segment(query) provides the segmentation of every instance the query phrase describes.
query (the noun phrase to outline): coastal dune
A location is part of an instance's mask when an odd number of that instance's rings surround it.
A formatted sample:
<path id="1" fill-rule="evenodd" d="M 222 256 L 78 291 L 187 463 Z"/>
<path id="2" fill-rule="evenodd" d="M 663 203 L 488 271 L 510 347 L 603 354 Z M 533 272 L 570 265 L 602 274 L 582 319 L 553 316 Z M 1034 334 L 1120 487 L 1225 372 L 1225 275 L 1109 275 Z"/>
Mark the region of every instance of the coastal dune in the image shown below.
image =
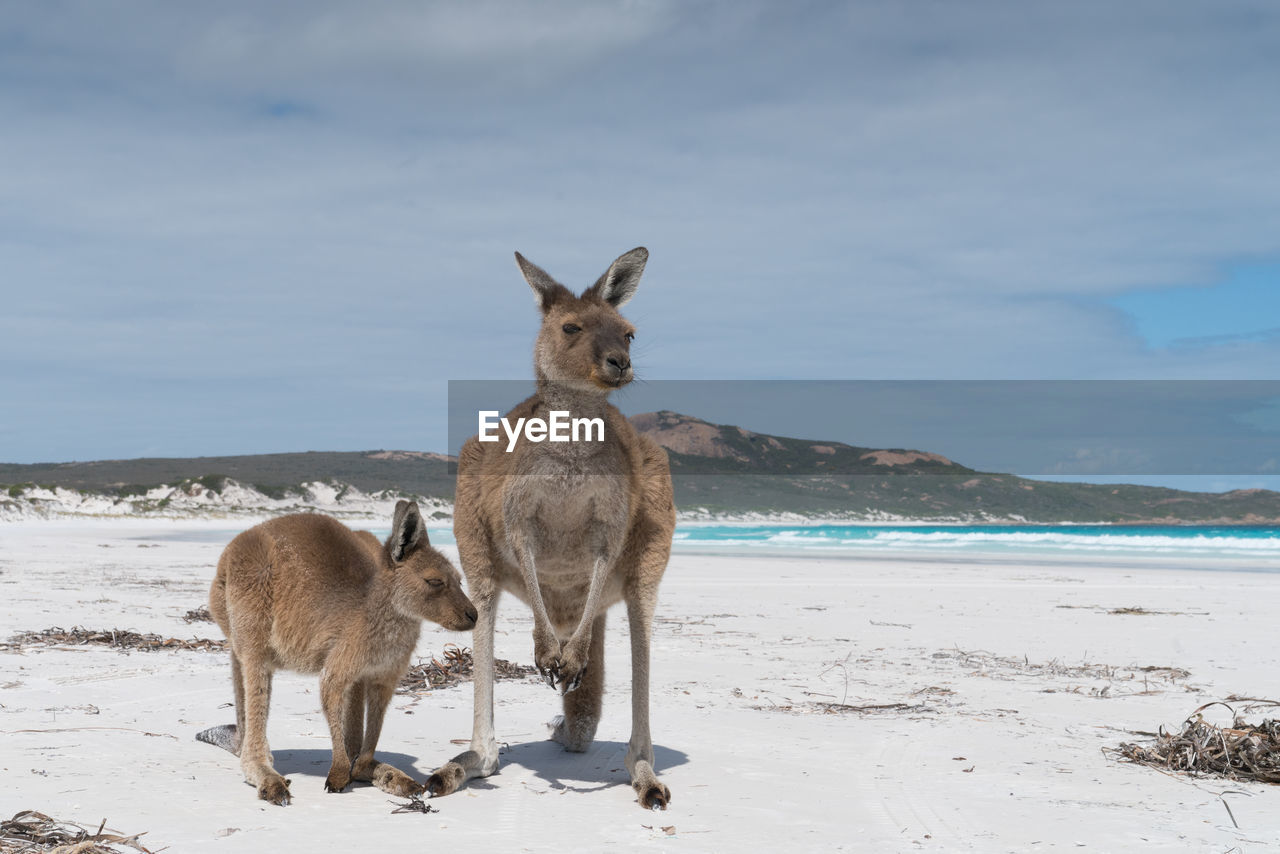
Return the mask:
<path id="1" fill-rule="evenodd" d="M 278 770 L 292 778 L 293 806 L 277 808 L 248 798 L 234 757 L 193 740 L 197 730 L 232 720 L 226 653 L 185 649 L 123 652 L 93 645 L 18 643 L 0 651 L 1 812 L 5 818 L 25 809 L 142 836 L 147 847 L 186 851 L 343 850 L 385 845 L 496 844 L 536 851 L 665 850 L 1031 851 L 1040 850 L 1262 850 L 1280 843 L 1280 787 L 1169 775 L 1118 760 L 1106 750 L 1180 724 L 1197 706 L 1229 696 L 1280 698 L 1280 657 L 1273 628 L 1280 610 L 1280 577 L 1261 561 L 1103 555 L 718 553 L 677 549 L 663 584 L 653 641 L 653 725 L 658 773 L 674 794 L 668 812 L 637 812 L 622 763 L 629 720 L 626 620 L 613 612 L 606 647 L 608 693 L 596 746 L 572 756 L 545 739 L 558 698 L 534 678 L 498 683 L 497 730 L 504 749 L 500 774 L 430 803 L 439 813 L 392 814 L 395 800 L 367 785 L 337 796 L 322 791 L 330 745 L 312 679 L 279 675 L 268 728 Z M 0 529 L 0 637 L 51 628 L 127 629 L 181 639 L 222 637 L 211 623 L 184 623 L 184 614 L 204 604 L 218 553 L 236 531 L 217 521 L 80 520 L 15 522 Z M 470 684 L 394 698 L 380 744 L 387 759 L 422 780 L 470 733 Z M 496 656 L 527 665 L 533 651 L 527 610 L 509 605 L 500 613 Z M 428 659 L 462 637 L 426 625 L 416 654 Z M 1205 715 L 1229 723 L 1220 706 Z"/>

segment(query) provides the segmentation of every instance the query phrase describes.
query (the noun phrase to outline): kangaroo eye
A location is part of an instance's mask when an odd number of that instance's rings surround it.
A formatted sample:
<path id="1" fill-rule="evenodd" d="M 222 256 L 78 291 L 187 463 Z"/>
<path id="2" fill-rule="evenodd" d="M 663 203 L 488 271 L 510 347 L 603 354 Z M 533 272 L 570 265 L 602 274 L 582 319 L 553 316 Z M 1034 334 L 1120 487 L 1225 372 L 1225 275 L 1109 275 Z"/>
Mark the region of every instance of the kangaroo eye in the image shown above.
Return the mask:
<path id="1" fill-rule="evenodd" d="M 435 588 L 439 588 L 444 586 L 444 582 L 439 579 L 431 578 L 433 579 L 427 579 L 427 583 L 430 587 Z"/>
<path id="2" fill-rule="evenodd" d="M 625 338 L 629 343 L 635 339 L 635 334 L 630 332 L 625 334 Z"/>
<path id="3" fill-rule="evenodd" d="M 575 334 L 581 331 L 580 327 L 571 323 L 563 325 L 562 329 L 565 333 L 570 335 Z"/>

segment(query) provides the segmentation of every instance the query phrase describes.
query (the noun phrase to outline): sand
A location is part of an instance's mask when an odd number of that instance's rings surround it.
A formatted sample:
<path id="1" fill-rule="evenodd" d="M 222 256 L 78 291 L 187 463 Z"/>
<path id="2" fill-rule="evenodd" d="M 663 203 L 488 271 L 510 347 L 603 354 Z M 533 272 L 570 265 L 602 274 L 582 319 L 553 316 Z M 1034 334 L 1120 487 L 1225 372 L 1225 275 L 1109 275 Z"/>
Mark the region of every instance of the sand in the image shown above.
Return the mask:
<path id="1" fill-rule="evenodd" d="M 30 647 L 0 652 L 0 815 L 28 809 L 143 836 L 143 845 L 175 851 L 366 851 L 382 846 L 464 846 L 506 851 L 738 851 L 755 850 L 902 851 L 1272 851 L 1280 842 L 1280 787 L 1173 776 L 1116 761 L 1103 751 L 1161 726 L 1176 727 L 1199 704 L 1233 695 L 1280 698 L 1280 575 L 1246 571 L 1249 566 L 1098 558 L 1034 563 L 1025 558 L 726 556 L 676 553 L 663 586 L 653 647 L 653 728 L 658 772 L 674 793 L 669 811 L 639 809 L 621 764 L 630 727 L 627 631 L 622 611 L 612 613 L 606 652 L 608 696 L 595 748 L 574 756 L 547 741 L 545 725 L 559 706 L 553 690 L 536 681 L 499 683 L 496 727 L 505 747 L 499 774 L 432 803 L 438 814 L 392 814 L 395 799 L 367 785 L 326 795 L 329 743 L 313 676 L 278 675 L 269 732 L 277 768 L 292 779 L 293 804 L 285 809 L 257 801 L 230 754 L 193 740 L 197 730 L 234 719 L 225 653 Z M 214 624 L 182 622 L 182 614 L 204 603 L 220 547 L 244 522 L 80 521 L 13 522 L 0 527 L 0 636 L 55 626 L 129 629 L 184 638 L 221 636 Z M 470 734 L 471 689 L 465 685 L 392 701 L 380 756 L 421 779 L 459 750 Z M 508 597 L 499 616 L 497 655 L 523 664 L 531 660 L 531 620 L 521 604 Z M 417 651 L 424 658 L 468 637 L 428 626 Z M 1132 606 L 1159 613 L 1110 613 Z"/>

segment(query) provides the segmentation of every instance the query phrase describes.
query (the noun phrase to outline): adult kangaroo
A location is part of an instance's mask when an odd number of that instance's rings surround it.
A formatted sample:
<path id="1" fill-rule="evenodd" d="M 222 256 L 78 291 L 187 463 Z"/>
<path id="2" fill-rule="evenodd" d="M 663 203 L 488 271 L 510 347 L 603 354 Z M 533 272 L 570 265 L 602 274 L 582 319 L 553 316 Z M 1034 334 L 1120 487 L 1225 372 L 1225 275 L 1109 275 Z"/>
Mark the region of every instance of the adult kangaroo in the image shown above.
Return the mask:
<path id="1" fill-rule="evenodd" d="M 641 806 L 666 809 L 672 793 L 655 775 L 649 720 L 649 649 L 658 588 L 668 560 L 676 517 L 666 451 L 634 429 L 607 396 L 634 378 L 629 349 L 635 330 L 617 311 L 634 295 L 649 254 L 640 247 L 620 256 L 596 282 L 578 297 L 518 253 L 516 259 L 543 315 L 534 351 L 536 393 L 507 413 L 507 420 L 538 418 L 549 421 L 551 412 L 569 412 L 573 418 L 603 419 L 604 436 L 589 430 L 583 440 L 566 442 L 518 440 L 509 451 L 507 443 L 468 439 L 459 454 L 454 525 L 463 571 L 478 614 L 474 638 L 474 717 L 471 747 L 433 773 L 426 785 L 432 796 L 451 794 L 466 780 L 494 774 L 499 764 L 493 713 L 495 615 L 500 592 L 509 590 L 532 609 L 535 664 L 543 677 L 563 694 L 563 715 L 553 720 L 551 737 L 570 751 L 584 752 L 594 739 L 601 712 L 604 681 L 603 641 L 607 608 L 620 601 L 626 602 L 632 649 L 632 731 L 625 763 Z"/>

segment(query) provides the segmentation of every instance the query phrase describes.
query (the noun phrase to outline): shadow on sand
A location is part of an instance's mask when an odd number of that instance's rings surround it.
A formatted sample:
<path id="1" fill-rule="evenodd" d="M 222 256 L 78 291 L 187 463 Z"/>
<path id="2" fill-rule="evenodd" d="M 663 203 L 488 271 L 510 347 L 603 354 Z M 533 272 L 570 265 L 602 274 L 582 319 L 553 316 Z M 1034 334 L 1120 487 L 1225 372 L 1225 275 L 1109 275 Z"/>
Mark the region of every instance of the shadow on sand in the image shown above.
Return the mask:
<path id="1" fill-rule="evenodd" d="M 554 790 L 589 792 L 629 785 L 629 777 L 623 761 L 627 750 L 626 742 L 596 741 L 585 753 L 571 753 L 550 739 L 502 746 L 499 773 L 493 778 L 470 780 L 465 787 L 475 789 L 494 789 L 500 787 L 503 767 L 517 766 L 530 771 Z M 280 775 L 312 777 L 322 781 L 328 773 L 332 755 L 328 749 L 273 750 L 273 765 Z M 379 750 L 376 758 L 405 772 L 416 780 L 425 781 L 437 766 L 419 765 L 420 758 L 406 754 Z M 660 777 L 665 770 L 688 762 L 688 754 L 655 744 L 655 765 Z M 438 764 L 442 764 L 450 757 L 442 754 Z M 352 786 L 361 787 L 371 784 L 358 782 Z"/>
<path id="2" fill-rule="evenodd" d="M 504 744 L 501 749 L 499 775 L 503 766 L 518 766 L 529 770 L 555 790 L 590 792 L 630 784 L 624 761 L 628 745 L 624 742 L 596 740 L 584 753 L 571 753 L 555 742 L 547 739 L 515 744 Z M 294 775 L 325 778 L 333 756 L 329 749 L 292 749 L 272 751 L 272 763 L 278 773 L 285 776 Z M 379 750 L 376 754 L 378 759 L 399 769 L 419 781 L 425 781 L 437 766 L 419 767 L 419 757 Z M 685 764 L 689 759 L 686 753 L 655 744 L 655 767 L 661 777 L 662 770 Z M 220 746 L 234 731 L 234 725 L 211 728 L 199 734 L 198 739 Z M 497 789 L 501 783 L 491 778 L 470 780 L 467 787 L 477 789 Z M 443 764 L 449 757 L 442 753 L 438 764 Z M 354 783 L 355 787 L 370 785 L 366 783 Z"/>
<path id="3" fill-rule="evenodd" d="M 598 791 L 620 785 L 629 786 L 629 777 L 624 761 L 628 746 L 625 742 L 596 740 L 585 753 L 569 753 L 558 743 L 548 740 L 543 740 L 509 745 L 501 750 L 498 777 L 490 778 L 494 783 L 487 785 L 485 780 L 468 781 L 468 787 L 495 787 L 505 766 L 518 766 L 533 772 L 536 777 L 547 782 L 551 789 L 578 792 Z M 660 778 L 665 770 L 684 764 L 689 760 L 687 754 L 655 744 L 655 768 Z"/>
<path id="4" fill-rule="evenodd" d="M 291 750 L 272 750 L 272 764 L 278 773 L 286 777 L 290 775 L 313 776 L 322 781 L 327 775 L 331 762 L 332 755 L 330 749 L 295 749 Z M 419 758 L 407 754 L 377 750 L 374 755 L 378 760 L 386 763 L 408 774 L 416 780 L 425 780 L 435 768 L 418 767 Z M 372 784 L 357 782 L 353 786 L 367 786 Z"/>

